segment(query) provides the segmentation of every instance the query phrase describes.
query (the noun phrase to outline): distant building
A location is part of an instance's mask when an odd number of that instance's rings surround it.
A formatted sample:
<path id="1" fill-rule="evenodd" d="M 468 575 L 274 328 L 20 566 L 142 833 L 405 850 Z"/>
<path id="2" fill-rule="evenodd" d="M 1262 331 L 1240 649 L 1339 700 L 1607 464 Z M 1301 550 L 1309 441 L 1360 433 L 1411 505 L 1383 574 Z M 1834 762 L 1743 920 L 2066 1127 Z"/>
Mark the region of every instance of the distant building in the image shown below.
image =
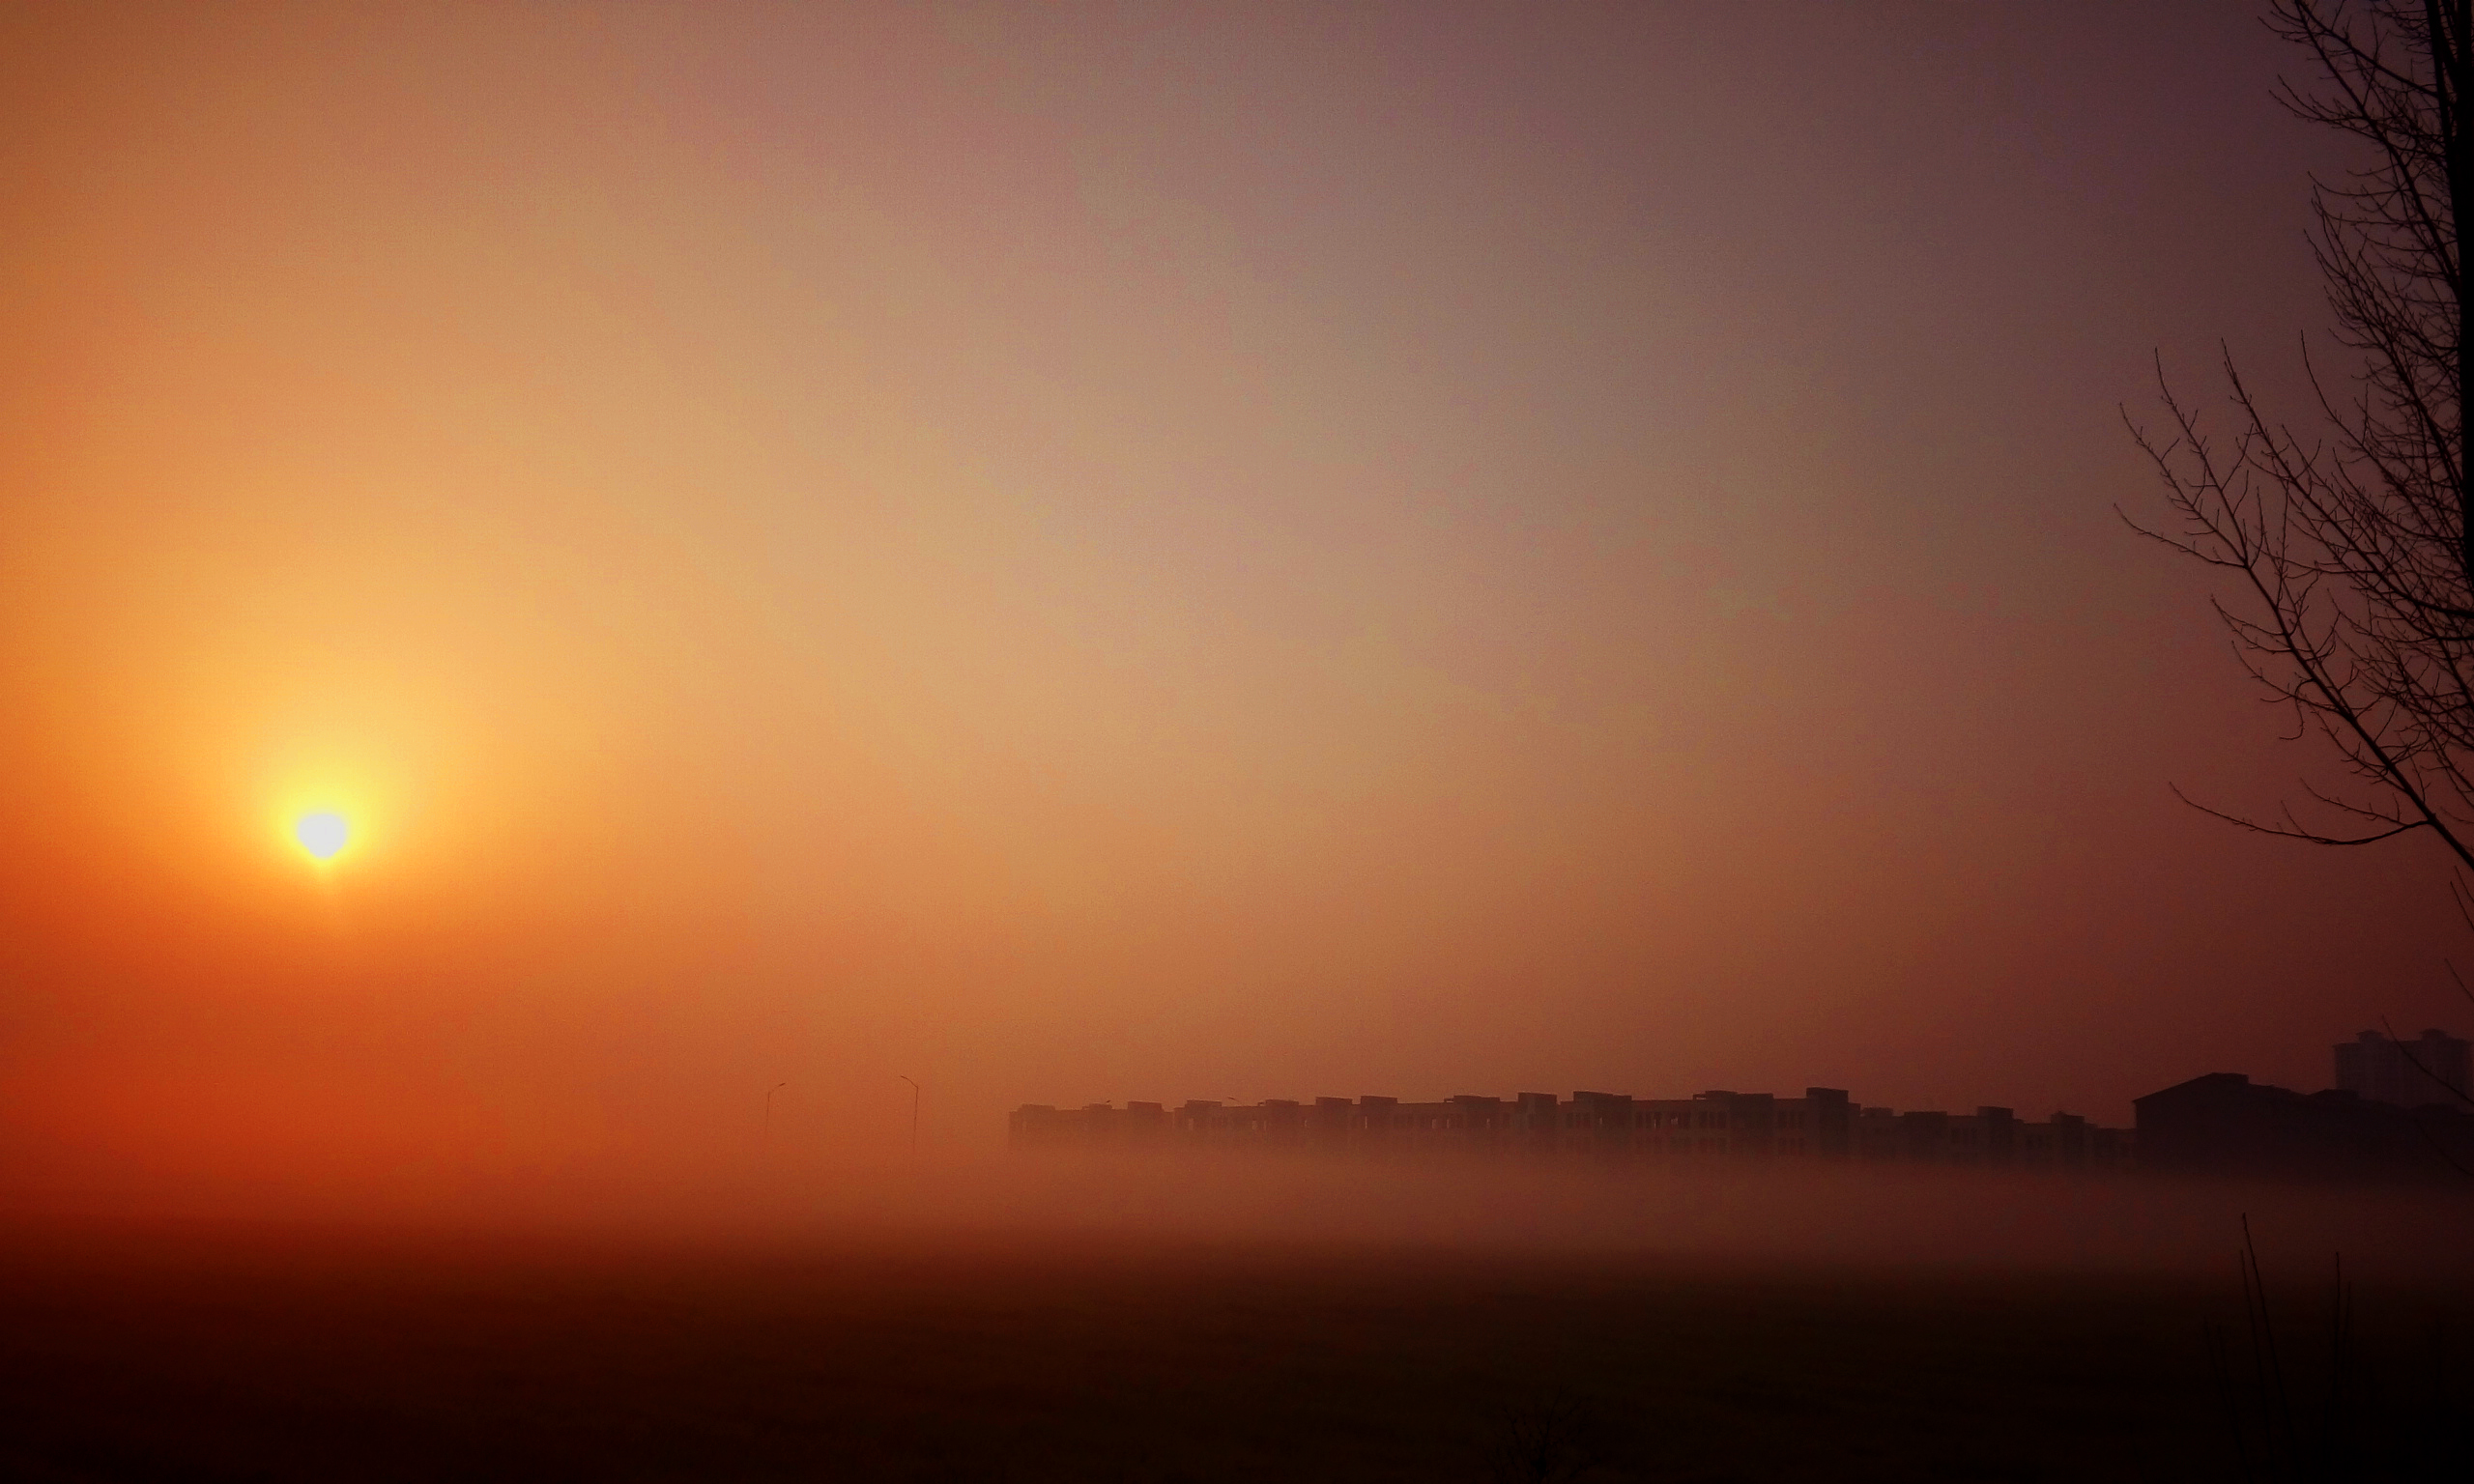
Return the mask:
<path id="1" fill-rule="evenodd" d="M 2401 1042 L 2377 1031 L 2363 1031 L 2353 1042 L 2338 1043 L 2333 1049 L 2335 1087 L 2364 1099 L 2402 1108 L 2413 1108 L 2433 1103 L 2465 1106 L 2469 1093 L 2474 1093 L 2474 1066 L 2469 1066 L 2469 1042 L 2429 1028 L 2413 1041 Z"/>
<path id="2" fill-rule="evenodd" d="M 1688 1099 L 1654 1099 L 1602 1092 L 1521 1093 L 1511 1099 L 1463 1094 L 1434 1102 L 1403 1102 L 1391 1097 L 1318 1098 L 1310 1104 L 1278 1099 L 1248 1106 L 1194 1099 L 1171 1109 L 1157 1103 L 1093 1104 L 1078 1109 L 1026 1104 L 1010 1116 L 1009 1140 L 1016 1149 L 1122 1147 L 1149 1139 L 1201 1148 L 1338 1150 L 1387 1156 L 1466 1151 L 1621 1159 L 1884 1161 L 2047 1166 L 2123 1163 L 2131 1156 L 2132 1135 L 2061 1113 L 2042 1124 L 2019 1120 L 2008 1108 L 1983 1107 L 1971 1116 L 1858 1108 L 1845 1090 L 1815 1087 L 1799 1098 L 1712 1090 Z"/>
<path id="3" fill-rule="evenodd" d="M 2145 1168 L 2180 1173 L 2337 1179 L 2458 1179 L 2474 1169 L 2474 1113 L 2435 1103 L 2412 1109 L 2343 1089 L 2308 1094 L 2254 1083 L 2240 1073 L 2211 1073 L 2135 1099 L 2140 1163 Z"/>

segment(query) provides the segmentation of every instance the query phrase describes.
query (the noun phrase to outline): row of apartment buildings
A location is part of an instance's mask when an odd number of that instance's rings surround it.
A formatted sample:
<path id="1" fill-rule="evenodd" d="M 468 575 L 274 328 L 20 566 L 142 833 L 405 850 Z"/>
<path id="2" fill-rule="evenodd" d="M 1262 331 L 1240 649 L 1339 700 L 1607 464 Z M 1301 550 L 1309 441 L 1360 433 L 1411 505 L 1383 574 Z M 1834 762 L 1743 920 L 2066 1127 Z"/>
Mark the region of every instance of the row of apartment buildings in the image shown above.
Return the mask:
<path id="1" fill-rule="evenodd" d="M 1653 1158 L 1816 1159 L 2045 1166 L 2126 1163 L 2132 1156 L 2133 1134 L 2062 1113 L 2041 1122 L 2019 1119 L 2009 1108 L 1985 1106 L 1969 1115 L 1859 1106 L 1841 1089 L 1808 1088 L 1801 1098 L 1717 1090 L 1671 1100 L 1595 1092 L 1519 1094 L 1511 1099 L 1463 1094 L 1434 1102 L 1405 1102 L 1387 1097 L 1268 1099 L 1251 1105 L 1194 1099 L 1173 1108 L 1156 1102 L 1096 1103 L 1078 1108 L 1026 1104 L 1008 1119 L 1013 1149 L 1179 1147 L 1412 1154 L 1459 1152 L 1567 1154 Z"/>
<path id="2" fill-rule="evenodd" d="M 2067 1113 L 2033 1123 L 1994 1105 L 1964 1114 L 1858 1106 L 1843 1089 L 1807 1088 L 1800 1099 L 1713 1090 L 1679 1100 L 1590 1092 L 1456 1097 L 1408 1104 L 1384 1096 L 1230 1105 L 1220 1101 L 1096 1103 L 1074 1109 L 1026 1104 L 1010 1116 L 1009 1140 L 1015 1149 L 1175 1147 L 1352 1151 L 1385 1154 L 1469 1151 L 1585 1154 L 1640 1157 L 1849 1160 L 1987 1165 L 2122 1167 L 2134 1162 L 2161 1171 L 2256 1177 L 2474 1181 L 2474 1044 L 2431 1028 L 2409 1042 L 2369 1030 L 2332 1049 L 2336 1088 L 2309 1094 L 2255 1083 L 2239 1073 L 2210 1073 L 2135 1100 L 2137 1130 L 2099 1127 Z"/>

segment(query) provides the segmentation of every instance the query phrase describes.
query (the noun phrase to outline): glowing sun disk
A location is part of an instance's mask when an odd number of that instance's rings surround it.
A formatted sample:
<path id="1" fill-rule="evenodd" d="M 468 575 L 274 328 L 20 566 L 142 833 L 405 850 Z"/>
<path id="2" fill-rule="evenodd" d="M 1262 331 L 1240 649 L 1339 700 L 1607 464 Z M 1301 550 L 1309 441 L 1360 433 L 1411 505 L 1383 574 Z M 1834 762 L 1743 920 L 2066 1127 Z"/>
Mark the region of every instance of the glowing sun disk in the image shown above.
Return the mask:
<path id="1" fill-rule="evenodd" d="M 348 822 L 338 813 L 321 812 L 305 814 L 295 822 L 293 834 L 300 844 L 313 856 L 321 860 L 331 859 L 342 850 L 349 841 L 350 829 Z"/>

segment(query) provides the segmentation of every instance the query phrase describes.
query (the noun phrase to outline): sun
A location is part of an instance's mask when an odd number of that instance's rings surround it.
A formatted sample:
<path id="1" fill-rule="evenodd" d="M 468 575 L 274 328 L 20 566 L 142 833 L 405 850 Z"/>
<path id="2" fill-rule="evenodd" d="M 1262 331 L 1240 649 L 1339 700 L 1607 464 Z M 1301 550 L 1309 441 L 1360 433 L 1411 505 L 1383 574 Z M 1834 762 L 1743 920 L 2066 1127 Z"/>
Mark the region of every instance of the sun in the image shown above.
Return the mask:
<path id="1" fill-rule="evenodd" d="M 331 859 L 345 848 L 351 838 L 351 826 L 342 815 L 329 811 L 302 814 L 294 823 L 293 834 L 297 842 L 311 855 L 322 861 Z"/>

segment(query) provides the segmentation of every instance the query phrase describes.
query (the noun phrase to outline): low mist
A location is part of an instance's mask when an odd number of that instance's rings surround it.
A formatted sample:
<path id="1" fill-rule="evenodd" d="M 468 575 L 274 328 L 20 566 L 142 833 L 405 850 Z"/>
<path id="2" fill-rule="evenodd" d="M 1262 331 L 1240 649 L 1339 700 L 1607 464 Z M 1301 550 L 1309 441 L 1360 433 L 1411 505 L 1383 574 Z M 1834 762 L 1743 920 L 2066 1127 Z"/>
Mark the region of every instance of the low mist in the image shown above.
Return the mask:
<path id="1" fill-rule="evenodd" d="M 192 1184 L 184 1202 L 123 1202 L 65 1187 L 15 1202 L 19 1230 L 191 1224 L 247 1244 L 250 1231 L 283 1242 L 310 1231 L 448 1235 L 485 1247 L 498 1241 L 821 1253 L 861 1249 L 933 1256 L 1082 1249 L 1125 1254 L 1231 1247 L 1598 1257 L 1801 1270 L 1850 1268 L 2026 1275 L 2075 1272 L 2229 1278 L 2248 1225 L 2261 1252 L 2318 1271 L 2339 1256 L 2351 1275 L 2377 1282 L 2454 1288 L 2469 1278 L 2461 1234 L 2474 1225 L 2474 1188 L 2353 1186 L 1912 1167 L 1717 1165 L 1686 1168 L 1464 1157 L 1402 1163 L 1282 1155 L 1169 1154 L 1112 1156 L 1060 1153 L 826 1168 L 752 1160 L 661 1183 L 584 1172 L 507 1172 L 437 1183 L 288 1184 L 272 1179 Z"/>

